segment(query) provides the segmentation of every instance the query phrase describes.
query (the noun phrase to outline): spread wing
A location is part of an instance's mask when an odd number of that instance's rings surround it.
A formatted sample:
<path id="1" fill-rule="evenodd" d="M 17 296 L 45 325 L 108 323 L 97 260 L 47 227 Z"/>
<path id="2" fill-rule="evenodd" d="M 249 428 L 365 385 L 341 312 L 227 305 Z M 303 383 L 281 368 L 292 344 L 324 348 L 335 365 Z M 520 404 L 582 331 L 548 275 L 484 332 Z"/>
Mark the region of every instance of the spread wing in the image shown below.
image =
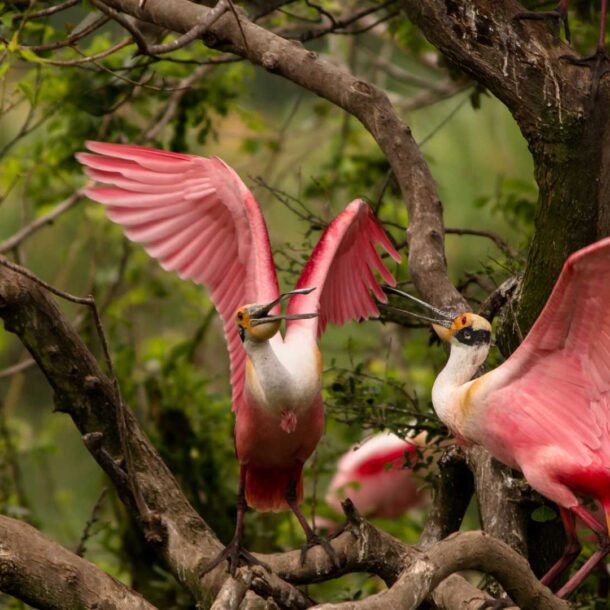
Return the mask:
<path id="1" fill-rule="evenodd" d="M 395 280 L 376 250 L 376 245 L 381 246 L 395 261 L 400 262 L 400 256 L 393 246 L 367 204 L 359 198 L 351 202 L 326 228 L 314 250 L 297 283 L 297 288 L 317 287 L 315 291 L 307 295 L 300 295 L 292 298 L 288 308 L 288 314 L 319 312 L 319 317 L 307 320 L 293 320 L 288 323 L 288 335 L 296 329 L 308 329 L 315 337 L 322 334 L 328 322 L 339 325 L 349 321 L 379 316 L 379 312 L 370 291 L 382 302 L 388 302 L 374 274 L 376 270 L 387 283 L 395 286 Z"/>
<path id="2" fill-rule="evenodd" d="M 81 153 L 76 156 L 85 167 L 87 174 L 97 181 L 112 186 L 98 186 L 88 189 L 87 194 L 91 199 L 105 204 L 108 218 L 124 227 L 128 238 L 143 245 L 147 252 L 159 261 L 164 269 L 174 271 L 181 277 L 206 286 L 222 319 L 230 357 L 234 410 L 239 403 L 245 381 L 245 354 L 234 320 L 235 311 L 243 304 L 270 302 L 278 296 L 279 289 L 266 226 L 260 209 L 252 194 L 233 170 L 220 159 L 174 153 L 145 147 L 94 142 L 87 142 L 87 148 L 97 154 Z"/>
<path id="3" fill-rule="evenodd" d="M 494 418 L 503 419 L 510 416 L 526 443 L 528 433 L 535 444 L 557 443 L 586 462 L 591 460 L 591 451 L 610 458 L 610 237 L 574 253 L 566 262 L 558 281 L 542 312 L 524 341 L 508 360 L 490 374 L 493 390 L 490 402 L 498 405 Z M 500 414 L 505 409 L 506 417 Z"/>

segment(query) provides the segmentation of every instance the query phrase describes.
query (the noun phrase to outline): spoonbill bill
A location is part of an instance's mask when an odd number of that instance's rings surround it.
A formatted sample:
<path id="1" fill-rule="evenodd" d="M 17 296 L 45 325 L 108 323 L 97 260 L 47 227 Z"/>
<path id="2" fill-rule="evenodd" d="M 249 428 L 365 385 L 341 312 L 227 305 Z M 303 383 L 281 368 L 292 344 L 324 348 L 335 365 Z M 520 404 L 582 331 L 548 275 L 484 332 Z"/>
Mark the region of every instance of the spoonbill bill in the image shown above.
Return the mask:
<path id="1" fill-rule="evenodd" d="M 421 504 L 425 496 L 420 489 L 421 485 L 414 479 L 412 467 L 418 459 L 418 452 L 424 445 L 424 435 L 419 435 L 412 439 L 405 440 L 392 433 L 385 432 L 376 435 L 365 442 L 351 447 L 339 460 L 336 473 L 330 483 L 325 499 L 328 505 L 340 513 L 342 501 L 349 497 L 362 515 L 366 517 L 395 519 L 399 517 L 409 510 Z"/>
<path id="2" fill-rule="evenodd" d="M 513 468 L 521 470 L 532 487 L 558 505 L 568 540 L 563 556 L 541 579 L 548 586 L 575 560 L 581 548 L 575 533 L 575 516 L 597 535 L 598 549 L 557 593 L 561 597 L 567 597 L 610 551 L 610 358 L 610 238 L 606 238 L 574 253 L 569 257 L 543 310 L 523 342 L 505 362 L 490 372 L 472 380 L 488 355 L 491 338 L 491 324 L 480 316 L 466 312 L 454 317 L 403 292 L 387 287 L 386 292 L 396 293 L 425 305 L 430 312 L 430 316 L 419 316 L 432 321 L 439 337 L 450 343 L 450 359 L 433 384 L 432 399 L 437 415 L 459 439 L 484 446 L 496 459 Z M 582 503 L 582 497 L 594 499 L 602 508 L 607 522 L 604 526 Z"/>
<path id="3" fill-rule="evenodd" d="M 205 158 L 137 146 L 87 142 L 90 152 L 76 155 L 90 177 L 109 186 L 97 186 L 87 189 L 88 197 L 105 205 L 108 217 L 125 228 L 126 237 L 138 243 L 167 270 L 206 286 L 222 320 L 231 363 L 232 405 L 236 416 L 234 438 L 240 469 L 235 536 L 229 544 L 201 573 L 207 572 L 226 559 L 233 574 L 240 561 L 252 563 L 257 561 L 242 545 L 243 521 L 247 505 L 259 511 L 283 511 L 291 509 L 303 528 L 307 541 L 302 549 L 302 560 L 310 547 L 320 543 L 336 562 L 336 557 L 328 541 L 315 535 L 298 506 L 303 496 L 302 468 L 323 434 L 324 411 L 321 393 L 322 359 L 316 343 L 328 322 L 338 324 L 379 315 L 371 291 L 379 298 L 385 296 L 374 275 L 375 270 L 391 285 L 395 281 L 375 248 L 378 244 L 397 261 L 401 259 L 366 203 L 359 199 L 352 202 L 326 228 L 292 292 L 280 293 L 266 226 L 258 203 L 234 170 L 218 158 Z M 279 314 L 279 304 L 289 299 L 288 314 Z M 282 320 L 288 320 L 285 337 L 278 333 Z"/>

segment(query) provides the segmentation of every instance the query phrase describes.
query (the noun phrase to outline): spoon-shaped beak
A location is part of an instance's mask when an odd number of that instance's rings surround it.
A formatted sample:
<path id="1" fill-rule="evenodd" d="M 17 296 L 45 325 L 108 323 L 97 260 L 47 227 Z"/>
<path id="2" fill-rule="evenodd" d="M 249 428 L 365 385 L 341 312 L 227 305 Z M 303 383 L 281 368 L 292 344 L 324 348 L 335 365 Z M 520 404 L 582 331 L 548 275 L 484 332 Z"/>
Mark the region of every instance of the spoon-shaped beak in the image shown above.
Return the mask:
<path id="1" fill-rule="evenodd" d="M 290 314 L 292 315 L 281 314 L 270 316 L 268 314 L 275 306 L 292 297 L 301 294 L 305 295 L 310 293 L 316 289 L 314 286 L 310 288 L 304 288 L 291 291 L 280 294 L 278 298 L 267 304 L 262 306 L 250 314 L 250 324 L 253 326 L 276 321 L 283 320 L 309 319 L 317 317 L 319 313 Z"/>
<path id="2" fill-rule="evenodd" d="M 390 311 L 406 314 L 415 318 L 430 322 L 449 329 L 452 326 L 453 316 L 408 293 L 402 291 L 385 284 L 382 288 L 386 294 L 394 294 L 410 300 L 425 308 L 436 316 L 434 317 L 401 309 L 386 305 L 383 308 Z"/>

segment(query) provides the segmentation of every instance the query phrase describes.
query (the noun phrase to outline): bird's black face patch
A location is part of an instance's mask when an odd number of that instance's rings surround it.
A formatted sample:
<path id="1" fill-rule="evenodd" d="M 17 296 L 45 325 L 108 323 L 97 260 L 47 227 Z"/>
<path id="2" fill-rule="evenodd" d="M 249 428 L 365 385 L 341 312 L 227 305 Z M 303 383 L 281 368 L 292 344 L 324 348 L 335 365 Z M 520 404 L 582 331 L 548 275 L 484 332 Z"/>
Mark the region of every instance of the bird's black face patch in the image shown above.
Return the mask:
<path id="1" fill-rule="evenodd" d="M 470 326 L 460 329 L 455 335 L 454 335 L 459 342 L 465 345 L 472 346 L 476 345 L 489 344 L 491 340 L 491 335 L 490 331 L 481 329 L 479 330 L 475 330 Z"/>

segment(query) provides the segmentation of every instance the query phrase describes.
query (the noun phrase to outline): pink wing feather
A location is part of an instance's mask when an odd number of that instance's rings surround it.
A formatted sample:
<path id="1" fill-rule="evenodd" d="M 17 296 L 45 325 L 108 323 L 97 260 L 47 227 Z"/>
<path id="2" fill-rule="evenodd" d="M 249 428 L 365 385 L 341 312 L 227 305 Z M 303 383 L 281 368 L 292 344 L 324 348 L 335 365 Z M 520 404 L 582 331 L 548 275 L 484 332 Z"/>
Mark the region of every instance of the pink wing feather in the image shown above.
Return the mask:
<path id="1" fill-rule="evenodd" d="M 88 142 L 87 147 L 96 154 L 81 153 L 76 156 L 86 167 L 87 174 L 95 180 L 113 186 L 89 188 L 86 193 L 91 199 L 105 204 L 108 217 L 124 227 L 128 238 L 143 245 L 147 252 L 159 261 L 164 269 L 174 271 L 181 277 L 206 286 L 223 321 L 225 335 L 230 355 L 233 408 L 237 409 L 245 381 L 245 354 L 234 320 L 235 309 L 244 304 L 269 302 L 278 296 L 279 289 L 266 226 L 260 209 L 252 194 L 233 170 L 220 159 L 175 153 L 138 146 Z"/>
<path id="2" fill-rule="evenodd" d="M 400 256 L 391 243 L 367 204 L 361 198 L 351 202 L 327 227 L 315 248 L 298 281 L 297 288 L 317 287 L 315 291 L 307 295 L 296 296 L 291 299 L 288 309 L 289 314 L 305 313 L 319 311 L 319 317 L 314 319 L 289 321 L 288 333 L 297 328 L 309 328 L 315 337 L 322 334 L 328 322 L 339 325 L 347 321 L 379 316 L 379 311 L 371 295 L 371 290 L 380 301 L 388 302 L 374 275 L 376 270 L 387 283 L 395 286 L 395 280 L 374 247 L 379 244 L 395 261 L 400 262 Z"/>
<path id="3" fill-rule="evenodd" d="M 503 428 L 508 434 L 513 426 L 521 446 L 515 447 L 517 453 L 527 456 L 530 450 L 545 444 L 558 445 L 583 465 L 590 463 L 594 455 L 599 456 L 606 467 L 610 464 L 610 238 L 606 238 L 573 254 L 566 262 L 547 304 L 524 341 L 505 363 L 490 373 L 491 393 L 488 398 L 491 407 L 487 424 L 500 436 Z"/>

